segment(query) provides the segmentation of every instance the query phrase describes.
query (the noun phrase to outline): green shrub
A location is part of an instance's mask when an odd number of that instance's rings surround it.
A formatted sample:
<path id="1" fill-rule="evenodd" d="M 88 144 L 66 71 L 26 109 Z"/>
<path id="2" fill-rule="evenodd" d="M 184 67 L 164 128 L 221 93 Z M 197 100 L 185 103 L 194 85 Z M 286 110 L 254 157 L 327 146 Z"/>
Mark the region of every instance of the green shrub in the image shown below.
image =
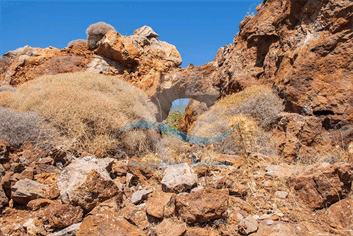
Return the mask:
<path id="1" fill-rule="evenodd" d="M 88 48 L 91 50 L 97 48 L 97 42 L 104 37 L 105 34 L 110 30 L 115 30 L 113 26 L 104 22 L 99 22 L 89 26 L 86 31 L 88 43 Z"/>
<path id="2" fill-rule="evenodd" d="M 183 117 L 183 113 L 179 112 L 180 111 L 176 111 L 168 115 L 167 119 L 166 117 L 166 122 L 165 122 L 168 126 L 178 129 L 179 123 L 180 123 L 180 119 Z"/>

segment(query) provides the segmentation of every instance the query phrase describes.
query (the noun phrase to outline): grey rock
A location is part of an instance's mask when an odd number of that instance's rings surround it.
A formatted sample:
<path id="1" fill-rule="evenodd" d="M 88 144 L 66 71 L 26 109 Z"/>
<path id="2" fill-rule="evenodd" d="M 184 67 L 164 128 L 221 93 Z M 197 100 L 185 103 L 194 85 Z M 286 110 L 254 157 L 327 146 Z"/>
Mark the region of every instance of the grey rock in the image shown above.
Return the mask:
<path id="1" fill-rule="evenodd" d="M 257 231 L 259 226 L 259 225 L 256 219 L 255 219 L 251 216 L 249 216 L 244 219 L 241 220 L 238 226 L 238 229 L 240 233 L 248 235 L 249 234 Z"/>
<path id="2" fill-rule="evenodd" d="M 52 233 L 47 236 L 75 236 L 76 234 L 76 233 L 80 227 L 81 223 L 76 223 L 57 232 Z"/>
<path id="3" fill-rule="evenodd" d="M 111 180 L 110 176 L 106 168 L 115 160 L 111 158 L 97 159 L 91 156 L 87 156 L 80 159 L 76 159 L 71 163 L 62 171 L 57 183 L 63 203 L 70 204 L 70 196 L 72 196 L 76 189 L 82 185 L 86 180 L 90 171 L 95 169 L 99 173 L 102 178 L 106 180 Z"/>
<path id="4" fill-rule="evenodd" d="M 134 31 L 133 35 L 137 35 L 144 36 L 148 38 L 158 38 L 159 36 L 151 27 L 147 26 L 144 26 Z"/>
<path id="5" fill-rule="evenodd" d="M 181 163 L 181 164 L 170 166 L 165 170 L 162 181 L 161 180 L 162 186 L 162 188 L 167 192 L 172 192 L 179 193 L 184 192 L 192 188 L 197 185 L 198 179 L 197 175 L 191 167 L 186 163 Z"/>
<path id="6" fill-rule="evenodd" d="M 0 184 L 0 209 L 1 209 L 7 205 L 8 203 L 8 199 L 4 191 L 2 186 Z"/>
<path id="7" fill-rule="evenodd" d="M 279 198 L 283 199 L 287 198 L 288 194 L 287 192 L 283 191 L 276 191 L 274 195 L 275 195 L 276 198 Z"/>
<path id="8" fill-rule="evenodd" d="M 132 203 L 137 205 L 138 204 L 144 200 L 146 200 L 148 195 L 154 191 L 152 190 L 139 190 L 141 191 L 137 191 L 133 193 L 131 197 L 131 201 Z"/>
<path id="9" fill-rule="evenodd" d="M 50 198 L 51 193 L 52 189 L 50 186 L 28 179 L 23 179 L 18 181 L 17 181 L 15 185 L 11 188 L 11 197 L 15 202 L 26 205 L 29 201 L 40 198 Z"/>

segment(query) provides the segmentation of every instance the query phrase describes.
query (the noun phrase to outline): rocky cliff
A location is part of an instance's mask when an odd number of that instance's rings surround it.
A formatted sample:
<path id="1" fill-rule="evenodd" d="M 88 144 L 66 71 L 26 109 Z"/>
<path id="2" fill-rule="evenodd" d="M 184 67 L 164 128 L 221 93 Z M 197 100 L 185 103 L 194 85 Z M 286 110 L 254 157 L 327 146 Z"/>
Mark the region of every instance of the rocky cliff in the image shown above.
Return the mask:
<path id="1" fill-rule="evenodd" d="M 144 90 L 160 111 L 156 118 L 159 122 L 167 117 L 172 102 L 180 97 L 192 99 L 178 129 L 189 132 L 193 130 L 196 121 L 222 99 L 251 90 L 254 86 L 271 90 L 283 100 L 283 110 L 268 127 L 261 127 L 275 144 L 276 155 L 266 155 L 255 151 L 234 155 L 217 152 L 213 145 L 205 147 L 179 143 L 162 136 L 159 145 L 167 145 L 167 150 L 160 155 L 133 156 L 98 159 L 94 157 L 69 152 L 60 145 L 45 151 L 25 141 L 19 148 L 0 140 L 0 234 L 11 235 L 243 235 L 350 235 L 353 228 L 352 194 L 353 122 L 353 2 L 348 0 L 265 0 L 256 9 L 257 15 L 245 17 L 232 43 L 219 49 L 213 61 L 201 66 L 190 65 L 184 69 L 180 68 L 181 57 L 175 46 L 159 40 L 157 33 L 147 26 L 137 29 L 132 36 L 124 36 L 113 30 L 108 31 L 91 51 L 83 40 L 62 49 L 50 47 L 45 49 L 26 46 L 4 54 L 0 61 L 0 88 L 10 92 L 28 81 L 35 80 L 42 75 L 84 71 L 114 76 Z"/>

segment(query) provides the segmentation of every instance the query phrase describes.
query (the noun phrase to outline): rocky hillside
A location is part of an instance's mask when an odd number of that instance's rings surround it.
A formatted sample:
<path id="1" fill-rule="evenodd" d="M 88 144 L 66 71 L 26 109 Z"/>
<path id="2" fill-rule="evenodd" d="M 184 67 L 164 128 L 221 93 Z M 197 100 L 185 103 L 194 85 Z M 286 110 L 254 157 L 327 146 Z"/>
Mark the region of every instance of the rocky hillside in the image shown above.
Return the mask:
<path id="1" fill-rule="evenodd" d="M 346 0 L 297 1 L 283 0 L 265 0 L 256 9 L 257 15 L 245 17 L 232 44 L 220 48 L 214 60 L 202 66 L 181 68 L 181 57 L 175 46 L 159 40 L 157 33 L 147 26 L 137 29 L 132 36 L 122 36 L 111 26 L 101 23 L 88 27 L 88 40 L 75 40 L 62 50 L 52 47 L 43 49 L 26 46 L 4 54 L 0 59 L 0 107 L 0 128 L 0 235 L 245 235 L 351 235 L 353 228 L 353 205 L 352 192 L 353 168 L 353 52 L 353 2 Z M 241 121 L 238 129 L 225 140 L 206 146 L 193 145 L 153 131 L 131 130 L 115 140 L 112 135 L 127 123 L 147 117 L 152 121 L 162 121 L 167 117 L 172 101 L 181 98 L 191 98 L 178 128 L 186 132 L 213 136 L 228 129 Z"/>

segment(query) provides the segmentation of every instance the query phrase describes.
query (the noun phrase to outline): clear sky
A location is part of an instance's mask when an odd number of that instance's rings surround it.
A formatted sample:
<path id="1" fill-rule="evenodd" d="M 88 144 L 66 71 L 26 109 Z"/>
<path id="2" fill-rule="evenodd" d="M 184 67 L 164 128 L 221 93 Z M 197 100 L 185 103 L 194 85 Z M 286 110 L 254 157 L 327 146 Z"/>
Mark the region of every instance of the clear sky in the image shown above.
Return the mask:
<path id="1" fill-rule="evenodd" d="M 186 67 L 191 63 L 197 66 L 212 61 L 220 47 L 230 44 L 233 40 L 234 36 L 239 30 L 238 26 L 248 12 L 256 12 L 255 7 L 263 0 L 193 1 L 108 1 L 104 2 L 92 1 L 38 1 L 34 2 L 28 1 L 0 1 L 0 56 L 4 53 L 26 45 L 44 48 L 50 46 L 56 47 L 60 49 L 66 47 L 71 40 L 82 38 L 86 39 L 86 29 L 91 24 L 101 21 L 111 24 L 122 35 L 132 35 L 134 30 L 145 25 L 150 26 L 160 35 L 159 39 L 175 45 L 180 53 L 183 61 L 182 67 Z"/>

